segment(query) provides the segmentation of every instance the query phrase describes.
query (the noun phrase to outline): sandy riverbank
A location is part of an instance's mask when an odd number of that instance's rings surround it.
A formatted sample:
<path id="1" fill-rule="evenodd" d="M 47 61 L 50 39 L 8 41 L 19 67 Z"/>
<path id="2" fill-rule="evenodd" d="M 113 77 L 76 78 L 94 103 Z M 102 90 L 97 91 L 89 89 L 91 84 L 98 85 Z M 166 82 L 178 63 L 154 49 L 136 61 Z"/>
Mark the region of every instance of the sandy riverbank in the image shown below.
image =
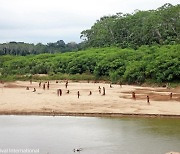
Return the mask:
<path id="1" fill-rule="evenodd" d="M 148 116 L 169 116 L 180 117 L 180 88 L 171 89 L 161 88 L 144 87 L 125 85 L 121 87 L 118 85 L 112 85 L 113 87 L 111 89 L 109 84 L 101 83 L 70 82 L 67 89 L 65 87 L 65 81 L 61 81 L 60 83 L 55 83 L 55 81 L 50 81 L 50 86 L 49 90 L 39 87 L 38 81 L 31 84 L 28 82 L 18 81 L 16 82 L 0 84 L 0 114 L 9 114 L 50 115 L 68 115 L 91 116 L 113 116 L 130 115 L 135 116 L 139 115 Z M 106 91 L 106 96 L 99 95 L 98 86 L 102 87 L 100 88 L 105 87 Z M 57 89 L 62 89 L 62 96 L 57 96 Z M 136 100 L 133 100 L 131 94 L 133 90 L 136 94 Z M 148 105 L 146 99 L 148 94 L 150 98 L 150 105 Z M 77 95 L 77 91 L 80 91 L 80 98 L 78 99 Z M 173 95 L 172 99 L 170 99 L 169 95 L 172 91 Z M 92 91 L 92 95 L 89 96 L 89 91 Z M 26 90 L 27 85 L 31 89 Z M 33 92 L 33 88 L 36 88 L 36 92 Z M 67 92 L 68 89 L 70 92 L 68 95 Z"/>

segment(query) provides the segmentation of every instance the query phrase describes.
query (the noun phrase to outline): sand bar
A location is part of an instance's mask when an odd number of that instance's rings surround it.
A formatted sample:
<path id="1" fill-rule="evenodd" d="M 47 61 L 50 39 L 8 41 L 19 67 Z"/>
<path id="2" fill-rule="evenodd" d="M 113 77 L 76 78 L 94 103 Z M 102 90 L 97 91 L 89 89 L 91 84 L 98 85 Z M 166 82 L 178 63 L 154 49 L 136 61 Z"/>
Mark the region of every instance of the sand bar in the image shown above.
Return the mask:
<path id="1" fill-rule="evenodd" d="M 41 115 L 82 116 L 133 116 L 164 117 L 175 117 L 180 118 L 180 88 L 170 89 L 159 87 L 144 87 L 128 85 L 112 85 L 112 88 L 110 88 L 110 84 L 103 83 L 99 83 L 73 82 L 69 81 L 67 89 L 65 86 L 65 81 L 60 81 L 57 83 L 54 81 L 50 81 L 50 87 L 48 91 L 46 82 L 46 87 L 45 91 L 42 86 L 44 83 L 43 81 L 40 88 L 38 82 L 32 82 L 32 84 L 28 81 L 17 81 L 15 82 L 0 84 L 0 115 Z M 104 86 L 106 90 L 106 95 L 104 96 L 99 93 L 99 85 L 101 88 L 101 92 Z M 62 89 L 62 96 L 57 96 L 57 89 Z M 132 99 L 132 92 L 135 92 L 136 96 L 136 100 Z M 150 104 L 147 103 L 147 94 L 150 98 Z M 78 90 L 80 92 L 80 96 L 78 100 L 77 94 Z M 170 96 L 171 91 L 173 95 L 172 100 Z M 33 92 L 34 88 L 36 88 L 36 92 Z M 67 90 L 69 90 L 70 94 L 67 94 Z M 26 87 L 29 87 L 29 90 L 26 90 Z M 89 95 L 90 91 L 92 92 L 92 95 Z"/>

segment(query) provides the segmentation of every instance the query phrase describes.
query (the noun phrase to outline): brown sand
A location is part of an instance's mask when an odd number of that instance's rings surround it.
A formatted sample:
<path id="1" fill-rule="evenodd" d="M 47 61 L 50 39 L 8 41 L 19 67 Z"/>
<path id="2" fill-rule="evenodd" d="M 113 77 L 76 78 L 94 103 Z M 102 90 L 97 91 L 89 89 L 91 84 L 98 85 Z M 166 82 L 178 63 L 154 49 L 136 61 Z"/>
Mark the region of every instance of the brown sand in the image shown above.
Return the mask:
<path id="1" fill-rule="evenodd" d="M 162 115 L 175 116 L 180 117 L 180 88 L 172 89 L 161 88 L 143 87 L 124 85 L 121 87 L 118 85 L 113 85 L 111 89 L 109 84 L 101 83 L 97 83 L 69 82 L 67 89 L 65 87 L 65 81 L 61 81 L 59 84 L 54 81 L 50 81 L 50 86 L 49 90 L 42 88 L 43 82 L 42 83 L 40 89 L 38 81 L 31 84 L 27 82 L 18 81 L 16 82 L 0 84 L 0 114 L 39 114 L 50 115 L 54 114 L 59 115 L 96 115 L 100 116 L 125 115 L 153 115 L 157 116 Z M 102 96 L 99 92 L 98 86 L 102 88 L 105 87 L 106 91 L 106 95 Z M 57 89 L 62 89 L 62 96 L 57 96 Z M 136 94 L 136 100 L 133 100 L 131 94 L 134 91 Z M 150 105 L 148 105 L 146 99 L 148 94 L 150 98 Z M 80 93 L 80 97 L 78 100 L 77 94 L 78 90 Z M 169 95 L 172 91 L 173 95 L 171 100 Z M 71 90 L 69 94 L 66 93 L 67 90 Z M 90 91 L 92 91 L 92 95 L 88 96 Z M 36 92 L 32 92 L 34 88 L 36 88 Z M 28 85 L 29 90 L 25 90 Z"/>

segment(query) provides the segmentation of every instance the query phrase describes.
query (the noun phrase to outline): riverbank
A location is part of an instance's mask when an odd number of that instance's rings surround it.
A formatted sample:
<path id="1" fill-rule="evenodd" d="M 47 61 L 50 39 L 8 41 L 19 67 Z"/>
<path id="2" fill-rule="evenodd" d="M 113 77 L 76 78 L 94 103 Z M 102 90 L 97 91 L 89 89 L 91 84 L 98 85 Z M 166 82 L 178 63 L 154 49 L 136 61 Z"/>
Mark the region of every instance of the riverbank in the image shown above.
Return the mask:
<path id="1" fill-rule="evenodd" d="M 159 114 L 139 114 L 123 113 L 81 113 L 65 112 L 15 112 L 17 111 L 8 112 L 4 111 L 6 112 L 0 112 L 0 115 L 25 115 L 42 116 L 69 116 L 86 117 L 140 117 L 157 118 L 155 117 L 160 118 L 180 118 L 180 115 L 175 115 Z"/>
<path id="2" fill-rule="evenodd" d="M 17 81 L 15 82 L 11 82 L 0 84 L 0 115 L 30 115 L 71 116 L 106 116 L 110 117 L 127 116 L 159 117 L 175 117 L 180 118 L 180 88 L 174 88 L 170 89 L 159 87 L 145 87 L 125 85 L 120 86 L 115 84 L 110 87 L 110 84 L 105 83 L 101 83 L 69 82 L 67 89 L 65 86 L 65 81 L 59 81 L 57 84 L 56 81 L 50 81 L 50 86 L 47 90 L 47 83 L 45 83 L 46 87 L 44 91 L 43 86 L 43 81 L 40 88 L 38 82 L 32 82 L 32 84 L 28 81 Z M 57 89 L 62 89 L 62 96 L 57 96 Z M 136 96 L 136 99 L 132 99 L 132 92 L 135 92 Z M 106 93 L 103 97 L 102 90 L 105 86 Z M 150 104 L 147 103 L 147 94 L 150 99 Z M 77 93 L 79 91 L 80 95 L 79 100 Z M 99 93 L 99 85 L 101 89 L 101 93 Z M 170 93 L 172 93 L 172 98 L 170 98 Z M 35 87 L 36 91 L 34 93 L 33 91 Z M 29 90 L 25 90 L 28 86 Z"/>

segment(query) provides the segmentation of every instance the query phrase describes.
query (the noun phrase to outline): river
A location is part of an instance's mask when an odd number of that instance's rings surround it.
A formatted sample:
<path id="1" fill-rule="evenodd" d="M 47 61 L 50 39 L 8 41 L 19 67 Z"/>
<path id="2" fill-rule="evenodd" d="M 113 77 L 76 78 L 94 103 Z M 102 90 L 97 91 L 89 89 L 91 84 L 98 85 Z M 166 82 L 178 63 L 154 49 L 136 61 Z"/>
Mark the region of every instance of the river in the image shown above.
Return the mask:
<path id="1" fill-rule="evenodd" d="M 167 152 L 174 151 L 180 151 L 180 119 L 162 118 L 109 118 L 87 117 L 78 117 L 58 116 L 53 117 L 51 116 L 0 116 L 0 149 L 35 149 L 39 149 L 39 154 L 73 154 L 77 153 L 86 154 L 163 154 Z M 80 152 L 74 152 L 73 149 L 82 148 Z"/>

